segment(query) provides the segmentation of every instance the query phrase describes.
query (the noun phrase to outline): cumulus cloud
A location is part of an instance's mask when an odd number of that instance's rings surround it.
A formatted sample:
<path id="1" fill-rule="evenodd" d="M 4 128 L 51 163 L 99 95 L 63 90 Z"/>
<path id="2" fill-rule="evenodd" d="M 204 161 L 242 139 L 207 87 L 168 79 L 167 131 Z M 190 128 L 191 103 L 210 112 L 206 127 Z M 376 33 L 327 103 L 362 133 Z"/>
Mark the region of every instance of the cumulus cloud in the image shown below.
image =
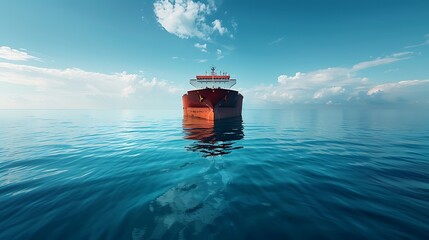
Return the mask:
<path id="1" fill-rule="evenodd" d="M 24 50 L 21 50 L 13 49 L 7 46 L 1 46 L 0 49 L 0 58 L 13 61 L 23 61 L 34 60 L 38 60 L 38 58 L 30 55 Z"/>
<path id="2" fill-rule="evenodd" d="M 425 79 L 423 80 L 407 80 L 396 82 L 386 83 L 374 86 L 367 91 L 367 95 L 369 99 L 391 103 L 418 103 L 429 104 L 429 95 L 427 94 L 429 91 L 429 79 Z"/>
<path id="3" fill-rule="evenodd" d="M 411 52 L 400 52 L 384 57 L 358 63 L 349 68 L 337 67 L 321 69 L 304 73 L 298 72 L 290 76 L 283 74 L 278 76 L 277 83 L 266 86 L 260 86 L 243 90 L 248 97 L 246 98 L 256 104 L 266 103 L 289 104 L 293 103 L 316 104 L 329 104 L 364 101 L 371 95 L 375 93 L 383 92 L 385 97 L 389 95 L 387 93 L 396 94 L 401 93 L 403 99 L 411 99 L 406 96 L 407 94 L 411 95 L 411 92 L 401 91 L 394 91 L 391 89 L 402 89 L 417 85 L 428 85 L 426 81 L 406 81 L 375 86 L 370 82 L 368 78 L 360 76 L 359 71 L 370 68 L 392 63 L 406 59 L 410 56 Z M 386 98 L 385 100 L 392 100 Z"/>
<path id="4" fill-rule="evenodd" d="M 203 52 L 207 52 L 207 44 L 205 44 L 195 43 L 194 46 L 195 47 L 199 49 Z"/>
<path id="5" fill-rule="evenodd" d="M 207 17 L 217 10 L 213 0 L 206 3 L 190 0 L 157 0 L 154 4 L 154 10 L 157 20 L 166 31 L 175 35 L 181 38 L 185 38 L 196 37 L 201 39 L 208 40 L 212 34 L 216 31 L 221 35 L 227 32 L 227 28 L 223 27 L 220 20 L 216 19 L 209 25 L 207 19 Z"/>
<path id="6" fill-rule="evenodd" d="M 278 82 L 281 84 L 285 84 L 290 81 L 293 81 L 302 77 L 304 74 L 300 72 L 298 72 L 294 75 L 296 76 L 290 76 L 290 77 L 286 75 L 280 75 L 278 78 Z"/>
<path id="7" fill-rule="evenodd" d="M 217 19 L 212 22 L 213 28 L 214 31 L 218 31 L 219 34 L 222 35 L 226 33 L 227 31 L 227 29 L 226 28 L 222 26 L 222 24 L 220 20 Z"/>
<path id="8" fill-rule="evenodd" d="M 14 98 L 17 102 L 13 105 L 18 105 L 23 108 L 77 108 L 108 107 L 112 106 L 123 107 L 150 106 L 151 98 L 154 102 L 162 96 L 171 96 L 171 94 L 179 96 L 183 90 L 164 80 L 158 80 L 157 78 L 147 79 L 142 73 L 134 74 L 123 72 L 110 74 L 87 71 L 76 68 L 59 69 L 38 67 L 27 65 L 0 62 L 0 84 L 2 87 L 0 92 L 3 98 L 9 97 L 9 104 Z M 5 90 L 12 86 L 21 86 L 19 92 L 9 93 Z M 0 108 L 9 108 L 10 106 L 4 102 L 0 103 Z M 127 104 L 135 104 L 132 106 Z"/>
<path id="9" fill-rule="evenodd" d="M 337 86 L 335 87 L 324 88 L 317 90 L 313 96 L 313 98 L 318 99 L 324 98 L 325 97 L 329 97 L 340 94 L 345 92 L 345 88 Z"/>
<path id="10" fill-rule="evenodd" d="M 378 85 L 371 88 L 367 93 L 369 95 L 373 95 L 378 93 L 398 91 L 396 90 L 401 89 L 417 86 L 420 85 L 429 85 L 429 80 L 403 80 L 405 81 L 401 81 L 393 83 L 387 83 Z"/>

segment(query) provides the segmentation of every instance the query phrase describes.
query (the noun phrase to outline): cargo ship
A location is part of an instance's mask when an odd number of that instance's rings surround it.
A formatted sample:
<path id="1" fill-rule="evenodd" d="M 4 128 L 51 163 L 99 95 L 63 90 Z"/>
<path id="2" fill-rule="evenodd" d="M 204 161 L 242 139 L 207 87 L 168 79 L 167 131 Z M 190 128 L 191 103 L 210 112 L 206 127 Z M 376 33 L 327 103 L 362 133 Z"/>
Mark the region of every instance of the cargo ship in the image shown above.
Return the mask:
<path id="1" fill-rule="evenodd" d="M 215 67 L 212 67 L 210 75 L 197 75 L 195 79 L 190 79 L 190 84 L 196 88 L 196 90 L 191 90 L 182 96 L 184 117 L 195 117 L 210 120 L 214 120 L 237 117 L 241 117 L 242 109 L 243 96 L 237 91 L 229 89 L 236 84 L 236 79 L 232 79 L 227 73 L 216 74 Z"/>

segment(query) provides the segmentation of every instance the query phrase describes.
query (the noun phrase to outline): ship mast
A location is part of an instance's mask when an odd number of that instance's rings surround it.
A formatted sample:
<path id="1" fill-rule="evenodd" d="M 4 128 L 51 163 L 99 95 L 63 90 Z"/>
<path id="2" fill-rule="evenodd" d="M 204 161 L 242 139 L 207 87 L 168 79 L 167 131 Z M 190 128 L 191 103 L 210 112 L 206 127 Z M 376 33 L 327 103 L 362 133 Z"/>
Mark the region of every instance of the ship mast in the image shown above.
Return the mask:
<path id="1" fill-rule="evenodd" d="M 215 77 L 214 76 L 216 75 L 215 68 L 213 65 L 211 68 L 212 85 L 212 89 L 216 88 L 214 86 L 214 79 Z"/>
<path id="2" fill-rule="evenodd" d="M 216 69 L 213 65 L 211 68 L 211 75 L 214 76 L 216 75 L 215 69 Z"/>

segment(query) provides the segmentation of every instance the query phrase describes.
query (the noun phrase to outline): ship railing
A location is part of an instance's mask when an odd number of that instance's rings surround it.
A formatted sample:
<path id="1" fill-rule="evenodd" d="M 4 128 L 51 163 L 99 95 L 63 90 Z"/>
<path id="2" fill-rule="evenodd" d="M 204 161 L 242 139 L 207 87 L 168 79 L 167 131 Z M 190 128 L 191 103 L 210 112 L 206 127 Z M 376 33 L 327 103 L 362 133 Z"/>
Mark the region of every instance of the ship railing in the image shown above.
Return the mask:
<path id="1" fill-rule="evenodd" d="M 229 89 L 230 88 L 236 84 L 236 79 L 213 79 L 215 80 L 209 79 L 203 79 L 205 80 L 199 79 L 191 79 L 190 82 L 191 85 L 198 89 L 207 88 L 225 88 Z"/>

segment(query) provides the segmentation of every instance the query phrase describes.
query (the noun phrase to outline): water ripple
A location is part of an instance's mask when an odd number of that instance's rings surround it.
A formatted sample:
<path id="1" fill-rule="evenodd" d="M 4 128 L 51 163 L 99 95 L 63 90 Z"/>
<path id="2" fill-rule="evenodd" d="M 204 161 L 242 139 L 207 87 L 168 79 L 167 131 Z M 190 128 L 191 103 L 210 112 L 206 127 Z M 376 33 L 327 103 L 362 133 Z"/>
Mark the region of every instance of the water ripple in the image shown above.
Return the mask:
<path id="1" fill-rule="evenodd" d="M 429 205 L 429 137 L 428 116 L 412 111 L 332 109 L 328 110 L 303 109 L 286 111 L 257 110 L 244 112 L 243 118 L 217 122 L 183 118 L 180 111 L 147 112 L 129 111 L 1 111 L 0 126 L 0 239 L 265 239 L 428 239 Z"/>

